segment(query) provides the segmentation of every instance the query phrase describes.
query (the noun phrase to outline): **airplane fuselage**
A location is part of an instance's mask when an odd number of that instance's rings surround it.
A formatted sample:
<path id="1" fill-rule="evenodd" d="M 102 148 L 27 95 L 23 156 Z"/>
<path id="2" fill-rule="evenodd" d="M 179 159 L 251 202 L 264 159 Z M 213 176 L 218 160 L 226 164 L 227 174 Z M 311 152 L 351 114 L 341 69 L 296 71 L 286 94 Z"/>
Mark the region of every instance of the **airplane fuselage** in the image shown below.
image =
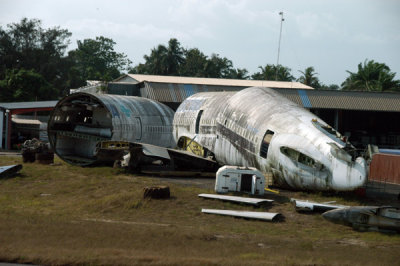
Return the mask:
<path id="1" fill-rule="evenodd" d="M 365 183 L 367 177 L 365 160 L 361 157 L 355 158 L 348 151 L 349 144 L 337 132 L 318 117 L 269 88 L 253 87 L 236 92 L 209 92 L 196 94 L 186 99 L 180 106 L 175 114 L 173 123 L 174 129 L 173 134 L 176 142 L 182 146 L 182 140 L 186 138 L 199 144 L 221 164 L 255 167 L 265 173 L 272 173 L 274 181 L 277 185 L 306 190 L 336 190 L 341 191 L 352 190 L 361 186 Z"/>

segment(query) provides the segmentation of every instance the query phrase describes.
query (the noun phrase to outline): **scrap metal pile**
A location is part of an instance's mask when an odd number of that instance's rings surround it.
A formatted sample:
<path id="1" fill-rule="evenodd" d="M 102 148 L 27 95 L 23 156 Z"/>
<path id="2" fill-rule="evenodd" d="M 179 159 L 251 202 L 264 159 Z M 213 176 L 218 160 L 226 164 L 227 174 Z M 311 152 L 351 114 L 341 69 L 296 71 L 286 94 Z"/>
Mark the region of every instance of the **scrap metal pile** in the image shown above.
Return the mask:
<path id="1" fill-rule="evenodd" d="M 364 157 L 349 141 L 333 128 L 314 114 L 289 100 L 273 90 L 263 87 L 252 87 L 235 92 L 207 92 L 194 94 L 185 99 L 175 112 L 167 106 L 154 100 L 140 97 L 83 93 L 72 94 L 59 101 L 49 119 L 48 128 L 49 141 L 59 157 L 69 163 L 84 166 L 102 162 L 118 161 L 120 165 L 134 171 L 145 173 L 164 172 L 175 175 L 175 171 L 210 172 L 214 174 L 219 166 L 227 166 L 220 171 L 220 179 L 217 172 L 216 192 L 242 192 L 263 196 L 266 175 L 271 176 L 274 185 L 298 190 L 313 191 L 353 191 L 364 186 L 367 181 L 367 162 Z M 323 215 L 327 220 L 349 224 L 356 228 L 399 231 L 400 225 L 399 209 L 392 207 L 350 207 L 325 203 L 302 202 L 295 200 L 296 208 L 301 210 L 328 211 Z M 277 213 L 261 215 L 247 212 L 241 213 L 226 210 L 222 211 L 203 209 L 203 212 L 267 220 L 276 220 Z M 34 142 L 27 142 L 23 149 L 24 161 L 32 161 L 32 153 L 43 154 L 43 147 Z M 218 197 L 223 200 L 250 202 L 242 199 Z"/>
<path id="2" fill-rule="evenodd" d="M 23 143 L 21 151 L 22 153 L 23 161 L 24 163 L 29 162 L 33 162 L 37 161 L 40 163 L 45 164 L 49 164 L 54 162 L 54 153 L 51 148 L 49 144 L 41 141 L 35 138 L 31 139 L 33 140 L 27 140 Z"/>
<path id="3" fill-rule="evenodd" d="M 323 212 L 322 215 L 325 219 L 334 223 L 341 224 L 353 227 L 355 230 L 364 231 L 395 232 L 400 232 L 400 209 L 392 206 L 355 206 L 335 205 L 330 202 L 328 203 L 321 203 L 294 199 L 290 199 L 294 205 L 296 210 L 300 212 Z"/>

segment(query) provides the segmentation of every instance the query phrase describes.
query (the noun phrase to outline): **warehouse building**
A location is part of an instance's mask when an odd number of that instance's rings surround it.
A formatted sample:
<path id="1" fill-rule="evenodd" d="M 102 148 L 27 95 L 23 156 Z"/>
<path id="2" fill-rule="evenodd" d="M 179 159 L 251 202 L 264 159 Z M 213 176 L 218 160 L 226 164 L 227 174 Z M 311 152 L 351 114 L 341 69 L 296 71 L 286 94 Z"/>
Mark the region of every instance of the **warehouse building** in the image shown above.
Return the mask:
<path id="1" fill-rule="evenodd" d="M 26 139 L 37 138 L 46 141 L 47 139 L 47 121 L 49 113 L 56 105 L 57 101 L 38 101 L 36 102 L 22 102 L 0 103 L 0 149 L 16 149 L 15 145 L 22 143 Z"/>
<path id="2" fill-rule="evenodd" d="M 384 92 L 365 92 L 351 91 L 317 90 L 298 82 L 221 79 L 147 75 L 135 74 L 127 74 L 108 84 L 108 93 L 113 94 L 140 96 L 156 100 L 164 103 L 175 110 L 184 99 L 198 92 L 215 91 L 236 91 L 253 86 L 260 86 L 272 88 L 294 102 L 313 112 L 350 139 L 352 143 L 362 150 L 368 144 L 375 144 L 381 148 L 400 149 L 400 93 Z"/>
<path id="3" fill-rule="evenodd" d="M 317 90 L 298 82 L 222 79 L 148 75 L 134 74 L 127 74 L 109 83 L 107 88 L 108 94 L 128 95 L 144 97 L 159 101 L 176 110 L 181 102 L 188 97 L 198 92 L 217 91 L 236 91 L 253 86 L 260 86 L 272 88 L 294 102 L 313 112 L 348 138 L 358 148 L 363 149 L 369 144 L 375 144 L 381 148 L 394 149 L 400 149 L 400 93 L 391 93 L 321 90 Z M 22 133 L 26 137 L 40 137 L 45 139 L 45 131 L 46 115 L 42 117 L 38 111 L 49 111 L 53 109 L 57 101 L 47 102 L 13 103 L 0 103 L 0 144 L 0 148 L 12 148 Z M 90 92 L 104 92 L 105 84 L 94 81 L 90 81 L 87 86 L 76 90 L 71 90 L 71 92 L 85 91 Z"/>

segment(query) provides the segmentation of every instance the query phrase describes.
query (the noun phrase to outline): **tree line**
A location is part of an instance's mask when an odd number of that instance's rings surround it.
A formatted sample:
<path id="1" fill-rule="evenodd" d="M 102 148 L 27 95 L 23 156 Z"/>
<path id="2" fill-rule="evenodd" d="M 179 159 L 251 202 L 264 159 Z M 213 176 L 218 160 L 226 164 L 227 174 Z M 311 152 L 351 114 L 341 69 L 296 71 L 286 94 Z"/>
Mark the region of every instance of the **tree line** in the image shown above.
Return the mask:
<path id="1" fill-rule="evenodd" d="M 232 61 L 227 58 L 214 53 L 208 56 L 197 48 L 183 48 L 177 39 L 171 38 L 167 45 L 160 44 L 150 50 L 149 54 L 144 56 L 144 63 L 140 63 L 134 66 L 126 54 L 114 51 L 115 42 L 111 39 L 101 36 L 91 39 L 78 40 L 76 49 L 66 52 L 72 33 L 59 27 L 44 29 L 40 20 L 23 18 L 19 23 L 11 23 L 4 28 L 0 26 L 0 102 L 47 100 L 55 100 L 68 93 L 69 89 L 84 86 L 87 80 L 111 81 L 125 73 L 216 78 L 291 81 L 297 81 L 318 89 L 333 89 L 371 91 L 400 91 L 400 81 L 395 79 L 395 75 L 386 64 L 377 62 L 373 60 L 366 60 L 358 65 L 358 72 L 347 71 L 349 75 L 341 85 L 325 85 L 318 79 L 318 74 L 312 66 L 308 67 L 303 71 L 299 71 L 300 76 L 296 79 L 292 74 L 290 68 L 280 65 L 268 64 L 258 67 L 259 71 L 250 75 L 246 68 L 235 68 Z"/>

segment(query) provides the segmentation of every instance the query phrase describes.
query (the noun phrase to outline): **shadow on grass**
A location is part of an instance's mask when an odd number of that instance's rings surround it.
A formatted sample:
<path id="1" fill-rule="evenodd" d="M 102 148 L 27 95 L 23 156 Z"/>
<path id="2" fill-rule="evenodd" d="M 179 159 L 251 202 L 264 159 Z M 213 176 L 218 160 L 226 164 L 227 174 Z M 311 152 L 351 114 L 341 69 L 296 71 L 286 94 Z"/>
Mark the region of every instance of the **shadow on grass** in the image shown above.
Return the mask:
<path id="1" fill-rule="evenodd" d="M 28 176 L 22 173 L 15 173 L 17 174 L 13 174 L 2 176 L 1 175 L 0 180 L 8 180 L 18 178 L 24 178 L 28 177 Z"/>

